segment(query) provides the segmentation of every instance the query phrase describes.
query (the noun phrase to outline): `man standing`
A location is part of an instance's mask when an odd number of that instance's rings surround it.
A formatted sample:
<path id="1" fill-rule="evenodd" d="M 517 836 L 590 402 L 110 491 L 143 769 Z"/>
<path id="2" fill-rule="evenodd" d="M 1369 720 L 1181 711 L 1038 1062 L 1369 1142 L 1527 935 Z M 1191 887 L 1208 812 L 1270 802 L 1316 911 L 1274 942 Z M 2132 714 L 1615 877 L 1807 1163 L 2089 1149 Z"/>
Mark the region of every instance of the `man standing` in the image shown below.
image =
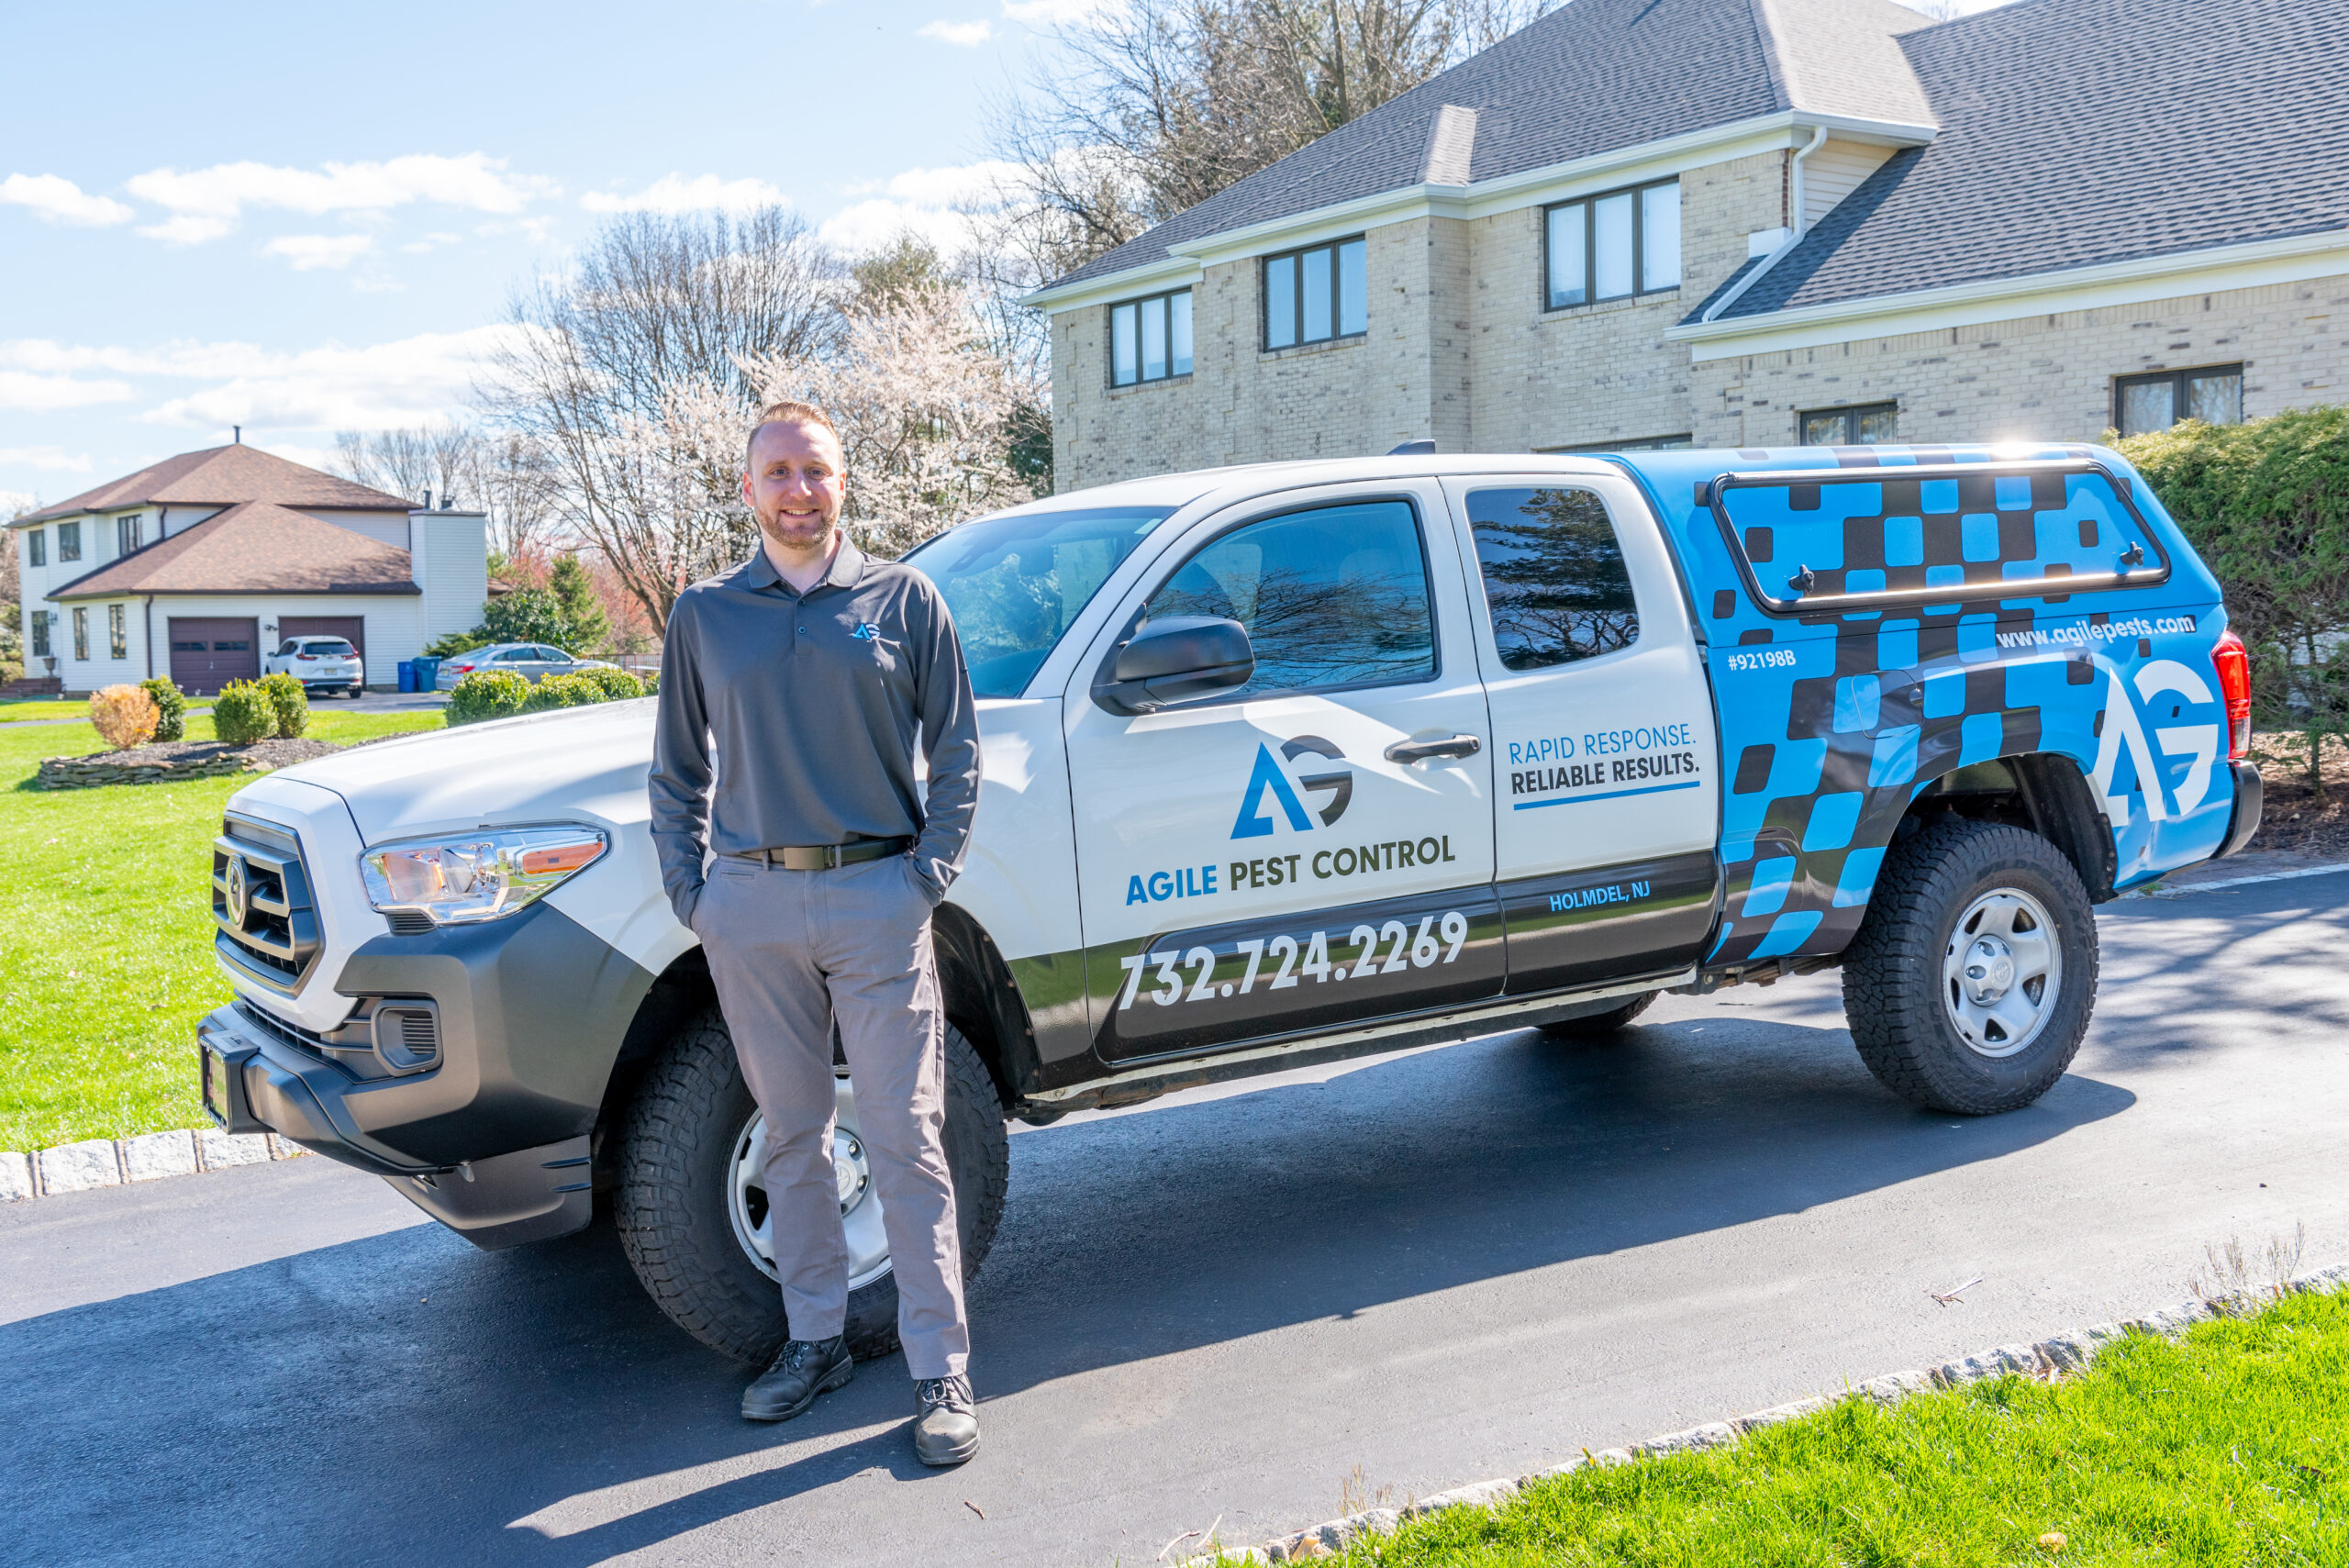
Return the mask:
<path id="1" fill-rule="evenodd" d="M 974 701 L 947 606 L 920 573 L 867 558 L 836 528 L 846 488 L 842 446 L 826 414 L 788 401 L 764 408 L 747 439 L 742 492 L 762 529 L 759 555 L 681 594 L 668 621 L 650 793 L 651 830 L 672 907 L 701 940 L 746 1082 L 765 1118 L 765 1192 L 790 1340 L 742 1397 L 745 1418 L 787 1420 L 853 1375 L 843 1335 L 848 1258 L 831 1155 L 834 1024 L 848 1064 L 899 1294 L 899 1334 L 916 1386 L 915 1451 L 929 1465 L 960 1464 L 978 1449 L 953 1190 L 942 1144 L 945 1081 L 942 1013 L 931 948 L 930 913 L 960 869 L 976 803 L 980 767 Z M 918 796 L 912 766 L 918 729 L 928 770 L 927 800 Z M 718 855 L 706 880 L 705 848 Z"/>

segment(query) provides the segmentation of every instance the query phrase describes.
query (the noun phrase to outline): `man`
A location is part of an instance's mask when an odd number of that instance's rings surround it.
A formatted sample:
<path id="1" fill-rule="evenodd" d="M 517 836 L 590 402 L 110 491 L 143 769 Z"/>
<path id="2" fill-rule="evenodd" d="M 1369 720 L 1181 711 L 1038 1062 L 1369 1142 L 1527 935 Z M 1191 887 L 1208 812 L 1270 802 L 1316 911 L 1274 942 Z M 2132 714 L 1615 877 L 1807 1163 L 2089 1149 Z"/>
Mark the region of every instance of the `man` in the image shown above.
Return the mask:
<path id="1" fill-rule="evenodd" d="M 831 1155 L 834 1024 L 852 1079 L 899 1293 L 899 1335 L 916 1386 L 915 1451 L 925 1464 L 959 1464 L 977 1451 L 953 1190 L 943 1150 L 943 1022 L 931 949 L 930 913 L 961 867 L 976 805 L 980 763 L 974 699 L 958 640 L 943 599 L 918 572 L 867 558 L 836 527 L 847 489 L 841 444 L 828 417 L 807 404 L 779 403 L 765 408 L 749 434 L 741 490 L 763 534 L 757 556 L 681 594 L 667 626 L 651 797 L 651 829 L 672 907 L 701 940 L 747 1084 L 765 1118 L 764 1182 L 790 1340 L 742 1397 L 746 1419 L 788 1420 L 853 1374 L 843 1336 L 848 1262 Z M 929 774 L 926 801 L 917 795 L 912 761 L 918 728 Z M 718 856 L 705 879 L 705 847 Z"/>

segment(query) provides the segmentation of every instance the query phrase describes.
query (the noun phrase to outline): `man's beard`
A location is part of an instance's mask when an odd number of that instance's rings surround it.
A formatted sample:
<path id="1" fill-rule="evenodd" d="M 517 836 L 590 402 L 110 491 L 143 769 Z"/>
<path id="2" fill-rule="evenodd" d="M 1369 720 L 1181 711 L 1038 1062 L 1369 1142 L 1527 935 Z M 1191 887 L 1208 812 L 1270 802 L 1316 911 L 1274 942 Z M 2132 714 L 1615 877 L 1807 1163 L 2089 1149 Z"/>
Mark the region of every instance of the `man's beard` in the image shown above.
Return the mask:
<path id="1" fill-rule="evenodd" d="M 819 513 L 810 519 L 786 518 L 778 507 L 772 515 L 761 515 L 758 518 L 763 535 L 783 548 L 794 550 L 809 550 L 826 547 L 834 528 L 834 517 Z"/>

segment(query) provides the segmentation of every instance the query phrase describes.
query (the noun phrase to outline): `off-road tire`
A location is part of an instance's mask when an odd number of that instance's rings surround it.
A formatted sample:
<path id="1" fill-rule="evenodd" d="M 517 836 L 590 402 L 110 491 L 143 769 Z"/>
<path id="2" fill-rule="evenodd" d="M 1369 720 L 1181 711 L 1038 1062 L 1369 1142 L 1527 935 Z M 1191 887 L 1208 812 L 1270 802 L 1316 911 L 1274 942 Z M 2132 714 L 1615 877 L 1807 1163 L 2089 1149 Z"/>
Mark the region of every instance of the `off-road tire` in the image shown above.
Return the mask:
<path id="1" fill-rule="evenodd" d="M 1940 1112 L 1987 1116 L 2032 1104 L 2063 1076 L 2079 1048 L 2090 1018 L 2098 976 L 2099 940 L 2087 891 L 2071 862 L 2047 840 L 2020 828 L 1948 817 L 1895 846 L 1881 867 L 1863 925 L 1843 955 L 1842 984 L 1847 1023 L 1862 1059 L 1886 1087 L 1920 1106 Z M 1969 1050 L 1949 1017 L 1943 968 L 1956 922 L 1978 896 L 2003 887 L 2028 893 L 2049 912 L 2063 962 L 2054 1010 L 2030 1043 L 2013 1056 L 1992 1058 Z"/>
<path id="2" fill-rule="evenodd" d="M 641 1284 L 669 1317 L 705 1345 L 747 1364 L 766 1364 L 788 1336 L 779 1288 L 738 1242 L 729 1213 L 726 1184 L 731 1144 L 755 1108 L 721 1012 L 713 1005 L 681 1029 L 646 1072 L 624 1121 L 613 1217 L 625 1251 Z M 985 1065 L 964 1037 L 950 1024 L 945 1030 L 947 1095 L 944 1142 L 954 1185 L 964 1281 L 973 1279 L 996 1237 L 1008 1185 L 1008 1136 L 999 1098 Z M 844 1329 L 851 1353 L 861 1361 L 884 1357 L 897 1349 L 897 1290 L 894 1271 L 850 1294 Z"/>
<path id="3" fill-rule="evenodd" d="M 1563 1040 L 1585 1040 L 1609 1036 L 1625 1028 L 1648 1008 L 1661 993 L 1653 991 L 1641 994 L 1608 1009 L 1585 1016 L 1549 1022 L 1539 1026 L 1540 1032 L 1552 1039 Z"/>

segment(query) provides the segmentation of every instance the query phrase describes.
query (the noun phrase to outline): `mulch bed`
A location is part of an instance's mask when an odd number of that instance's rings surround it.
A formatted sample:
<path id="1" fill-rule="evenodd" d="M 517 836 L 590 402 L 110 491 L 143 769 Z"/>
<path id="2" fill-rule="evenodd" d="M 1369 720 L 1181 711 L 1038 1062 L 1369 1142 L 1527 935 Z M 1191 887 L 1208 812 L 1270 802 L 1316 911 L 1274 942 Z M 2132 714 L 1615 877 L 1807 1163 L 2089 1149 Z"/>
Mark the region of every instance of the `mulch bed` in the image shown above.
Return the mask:
<path id="1" fill-rule="evenodd" d="M 2285 851 L 2329 861 L 2349 860 L 2349 751 L 2337 740 L 2327 743 L 2322 755 L 2323 795 L 2319 795 L 2309 782 L 2305 735 L 2261 732 L 2254 735 L 2252 754 L 2260 763 L 2265 795 L 2262 828 L 2245 848 L 2251 851 Z"/>
<path id="2" fill-rule="evenodd" d="M 312 739 L 273 739 L 235 747 L 219 741 L 154 742 L 124 751 L 47 759 L 39 764 L 36 788 L 58 789 L 148 784 L 270 771 L 351 748 Z"/>

